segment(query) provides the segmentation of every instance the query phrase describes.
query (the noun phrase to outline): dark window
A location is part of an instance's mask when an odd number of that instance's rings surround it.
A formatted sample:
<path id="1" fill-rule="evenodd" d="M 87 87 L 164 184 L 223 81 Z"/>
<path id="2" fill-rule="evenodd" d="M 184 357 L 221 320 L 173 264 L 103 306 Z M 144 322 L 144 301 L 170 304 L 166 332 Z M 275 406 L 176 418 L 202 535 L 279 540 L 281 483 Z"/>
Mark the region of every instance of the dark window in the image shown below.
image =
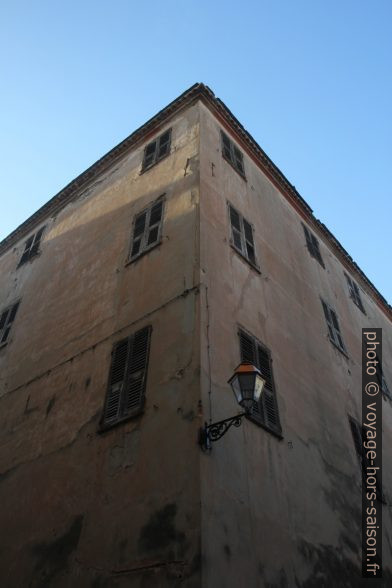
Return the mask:
<path id="1" fill-rule="evenodd" d="M 327 322 L 329 337 L 332 343 L 341 351 L 346 354 L 347 354 L 346 348 L 343 341 L 337 316 L 334 310 L 326 302 L 322 300 L 322 304 L 326 321 Z"/>
<path id="2" fill-rule="evenodd" d="M 359 288 L 355 282 L 346 274 L 345 275 L 348 283 L 349 293 L 353 301 L 365 315 L 365 311 L 362 302 L 360 294 Z"/>
<path id="3" fill-rule="evenodd" d="M 242 216 L 236 209 L 229 204 L 229 212 L 231 227 L 232 245 L 253 265 L 257 266 L 252 225 L 245 219 Z"/>
<path id="4" fill-rule="evenodd" d="M 232 140 L 221 130 L 222 152 L 224 157 L 236 170 L 239 174 L 245 178 L 245 173 L 243 160 L 243 156 L 242 152 L 238 149 Z"/>
<path id="5" fill-rule="evenodd" d="M 163 215 L 164 199 L 162 195 L 159 199 L 146 209 L 135 216 L 133 230 L 133 234 L 129 256 L 129 260 L 133 260 L 159 243 L 161 239 L 161 234 Z"/>
<path id="6" fill-rule="evenodd" d="M 9 334 L 19 306 L 19 301 L 3 311 L 0 315 L 0 346 L 5 345 L 7 342 Z"/>
<path id="7" fill-rule="evenodd" d="M 262 397 L 258 405 L 253 410 L 250 418 L 262 426 L 269 431 L 281 437 L 281 428 L 275 390 L 271 359 L 269 351 L 262 346 L 255 338 L 241 330 L 240 329 L 239 334 L 241 361 L 250 362 L 258 368 L 266 382 L 263 391 Z"/>
<path id="8" fill-rule="evenodd" d="M 366 450 L 363 444 L 366 440 L 366 431 L 357 420 L 350 416 L 349 417 L 349 421 L 357 456 L 358 457 L 361 469 L 363 482 L 366 484 L 366 471 L 367 467 L 371 467 L 373 465 L 366 455 Z M 376 499 L 382 502 L 385 502 L 385 498 L 383 494 L 378 472 L 376 470 Z"/>
<path id="9" fill-rule="evenodd" d="M 143 410 L 144 402 L 151 332 L 151 327 L 149 326 L 138 331 L 131 336 L 116 343 L 112 351 L 112 358 L 107 391 L 101 424 L 104 429 L 127 418 L 140 414 Z"/>
<path id="10" fill-rule="evenodd" d="M 145 147 L 142 167 L 142 171 L 143 171 L 151 167 L 170 153 L 171 139 L 171 128 L 164 133 Z"/>
<path id="11" fill-rule="evenodd" d="M 39 253 L 39 248 L 41 240 L 42 235 L 45 227 L 43 227 L 33 235 L 29 237 L 25 243 L 25 248 L 21 258 L 19 262 L 19 266 L 31 259 Z"/>
<path id="12" fill-rule="evenodd" d="M 303 227 L 306 240 L 306 244 L 310 254 L 313 257 L 318 261 L 323 268 L 325 268 L 323 260 L 320 251 L 319 246 L 319 242 L 315 235 L 309 231 L 309 230 L 304 224 Z"/>

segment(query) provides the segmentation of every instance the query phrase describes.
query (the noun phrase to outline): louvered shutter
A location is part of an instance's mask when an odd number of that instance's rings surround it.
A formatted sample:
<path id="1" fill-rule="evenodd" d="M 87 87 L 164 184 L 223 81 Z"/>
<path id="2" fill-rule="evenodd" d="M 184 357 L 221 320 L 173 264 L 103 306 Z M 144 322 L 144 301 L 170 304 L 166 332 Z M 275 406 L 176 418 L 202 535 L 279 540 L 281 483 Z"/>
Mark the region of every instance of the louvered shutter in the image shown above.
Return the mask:
<path id="1" fill-rule="evenodd" d="M 233 146 L 233 152 L 235 165 L 237 169 L 241 175 L 245 175 L 243 163 L 243 155 L 241 151 L 234 145 Z"/>
<path id="2" fill-rule="evenodd" d="M 116 343 L 112 352 L 112 359 L 109 377 L 108 387 L 105 404 L 103 418 L 103 424 L 108 425 L 117 421 L 121 415 L 121 406 L 122 392 L 124 388 L 126 379 L 126 370 L 128 362 L 129 350 L 129 338 Z"/>
<path id="3" fill-rule="evenodd" d="M 155 140 L 147 145 L 145 149 L 143 163 L 143 169 L 145 169 L 149 167 L 155 162 L 157 146 L 157 140 Z"/>
<path id="4" fill-rule="evenodd" d="M 253 230 L 251 225 L 244 219 L 243 218 L 244 234 L 245 239 L 246 253 L 248 258 L 252 263 L 256 263 L 255 254 L 253 236 Z"/>
<path id="5" fill-rule="evenodd" d="M 230 217 L 232 232 L 233 243 L 239 251 L 243 252 L 242 238 L 242 234 L 241 221 L 240 216 L 236 210 L 230 205 L 229 207 L 230 213 Z"/>
<path id="6" fill-rule="evenodd" d="M 274 386 L 271 362 L 269 355 L 254 339 L 242 331 L 239 332 L 240 344 L 241 361 L 249 362 L 258 367 L 266 383 L 265 384 L 260 402 L 252 409 L 252 417 L 258 422 L 270 430 L 281 436 L 281 428 Z"/>
<path id="7" fill-rule="evenodd" d="M 231 142 L 227 135 L 222 131 L 221 133 L 222 145 L 223 154 L 226 159 L 228 159 L 230 163 L 233 163 L 233 160 L 231 146 Z"/>
<path id="8" fill-rule="evenodd" d="M 335 342 L 334 330 L 333 325 L 332 319 L 329 307 L 326 305 L 324 301 L 322 301 L 322 304 L 327 325 L 330 337 Z"/>
<path id="9" fill-rule="evenodd" d="M 0 344 L 5 342 L 7 337 L 8 333 L 6 333 L 6 327 L 7 319 L 9 314 L 9 310 L 8 309 L 4 311 L 3 312 L 0 317 Z"/>
<path id="10" fill-rule="evenodd" d="M 310 231 L 309 230 L 305 225 L 303 225 L 304 235 L 305 233 L 306 244 L 311 255 L 313 255 L 313 245 Z"/>
<path id="11" fill-rule="evenodd" d="M 335 340 L 340 348 L 345 351 L 345 348 L 343 340 L 340 331 L 339 323 L 337 317 L 337 316 L 333 309 L 330 309 L 330 314 L 332 318 L 333 326 L 334 326 Z"/>
<path id="12" fill-rule="evenodd" d="M 147 212 L 144 212 L 136 216 L 134 226 L 133 240 L 131 252 L 130 257 L 132 258 L 137 255 L 141 251 L 142 247 L 142 242 L 144 234 L 146 222 Z"/>
<path id="13" fill-rule="evenodd" d="M 30 258 L 37 254 L 39 251 L 40 243 L 43 232 L 45 227 L 43 227 L 35 234 L 34 239 L 34 241 L 31 248 L 30 253 Z"/>
<path id="14" fill-rule="evenodd" d="M 4 343 L 6 342 L 14 320 L 19 306 L 19 302 L 18 302 L 8 309 L 1 315 L 0 322 L 0 343 Z"/>
<path id="15" fill-rule="evenodd" d="M 157 159 L 161 159 L 162 158 L 168 154 L 170 149 L 171 135 L 171 131 L 169 130 L 162 134 L 159 139 L 159 143 Z"/>
<path id="16" fill-rule="evenodd" d="M 146 245 L 149 246 L 155 244 L 159 240 L 160 234 L 160 229 L 162 217 L 163 203 L 162 199 L 155 204 L 153 206 L 150 213 L 148 232 L 147 243 Z"/>
<path id="17" fill-rule="evenodd" d="M 132 337 L 127 373 L 127 379 L 123 397 L 123 415 L 128 416 L 140 412 L 143 407 L 149 354 L 151 326 L 141 329 Z"/>

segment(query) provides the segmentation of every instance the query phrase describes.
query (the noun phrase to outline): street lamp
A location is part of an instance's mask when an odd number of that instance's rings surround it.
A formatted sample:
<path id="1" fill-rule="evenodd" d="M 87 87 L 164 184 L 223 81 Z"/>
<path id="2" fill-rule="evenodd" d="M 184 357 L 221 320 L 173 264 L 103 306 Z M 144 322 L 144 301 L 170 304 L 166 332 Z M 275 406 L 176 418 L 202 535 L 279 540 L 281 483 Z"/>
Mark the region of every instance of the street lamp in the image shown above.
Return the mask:
<path id="1" fill-rule="evenodd" d="M 237 415 L 218 422 L 207 425 L 207 422 L 199 431 L 199 444 L 203 451 L 211 450 L 211 443 L 216 441 L 222 437 L 231 426 L 240 427 L 243 417 L 251 413 L 252 407 L 259 402 L 265 383 L 260 371 L 251 363 L 243 362 L 236 369 L 228 382 L 231 386 L 238 403 L 245 411 Z"/>

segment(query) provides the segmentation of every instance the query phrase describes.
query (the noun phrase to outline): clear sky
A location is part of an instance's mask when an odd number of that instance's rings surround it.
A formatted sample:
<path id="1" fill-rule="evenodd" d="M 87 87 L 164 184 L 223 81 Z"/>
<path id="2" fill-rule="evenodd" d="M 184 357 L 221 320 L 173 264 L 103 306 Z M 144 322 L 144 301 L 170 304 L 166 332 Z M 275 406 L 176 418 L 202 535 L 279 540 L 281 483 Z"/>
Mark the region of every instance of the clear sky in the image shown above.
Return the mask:
<path id="1" fill-rule="evenodd" d="M 85 169 L 195 82 L 204 82 L 222 99 L 312 207 L 317 218 L 326 224 L 385 297 L 392 303 L 391 251 L 390 238 L 392 211 L 390 174 L 392 147 L 392 0 L 243 0 L 239 3 L 228 0 L 105 1 L 2 0 L 0 18 L 0 135 L 1 197 L 0 240 Z"/>

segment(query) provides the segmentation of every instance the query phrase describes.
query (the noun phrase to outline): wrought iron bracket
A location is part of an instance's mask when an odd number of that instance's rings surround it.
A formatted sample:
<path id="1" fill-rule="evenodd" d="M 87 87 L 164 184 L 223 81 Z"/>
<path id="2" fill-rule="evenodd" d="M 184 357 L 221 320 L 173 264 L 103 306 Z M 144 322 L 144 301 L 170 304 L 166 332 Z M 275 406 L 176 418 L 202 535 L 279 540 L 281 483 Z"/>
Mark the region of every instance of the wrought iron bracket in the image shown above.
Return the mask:
<path id="1" fill-rule="evenodd" d="M 232 426 L 239 427 L 242 421 L 242 418 L 248 414 L 247 412 L 244 412 L 232 417 L 208 425 L 206 421 L 205 426 L 199 429 L 199 444 L 203 452 L 211 451 L 211 446 L 212 442 L 218 441 Z"/>

